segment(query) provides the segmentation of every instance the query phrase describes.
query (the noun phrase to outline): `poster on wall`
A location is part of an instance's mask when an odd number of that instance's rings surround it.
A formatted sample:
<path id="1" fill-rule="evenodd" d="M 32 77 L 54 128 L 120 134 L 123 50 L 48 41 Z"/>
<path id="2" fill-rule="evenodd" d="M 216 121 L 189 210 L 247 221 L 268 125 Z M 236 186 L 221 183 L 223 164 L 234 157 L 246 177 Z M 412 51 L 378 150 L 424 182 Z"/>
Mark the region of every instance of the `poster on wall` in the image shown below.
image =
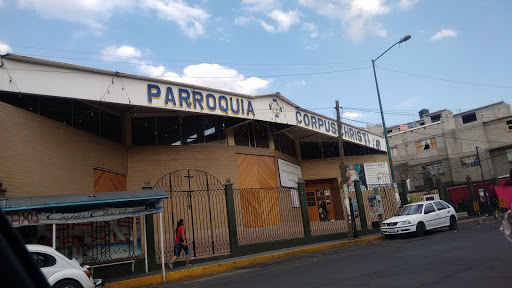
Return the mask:
<path id="1" fill-rule="evenodd" d="M 302 178 L 302 172 L 300 166 L 284 160 L 279 158 L 277 159 L 278 165 L 278 169 L 281 187 L 285 187 L 297 189 L 298 187 L 297 182 L 299 178 Z"/>
<path id="2" fill-rule="evenodd" d="M 300 208 L 300 202 L 298 190 L 294 189 L 290 189 L 291 203 L 291 207 L 294 208 Z"/>
<path id="3" fill-rule="evenodd" d="M 375 195 L 373 196 L 369 196 L 368 198 L 368 202 L 369 210 L 371 215 L 376 215 L 383 214 L 383 209 L 381 196 L 379 195 Z"/>
<path id="4" fill-rule="evenodd" d="M 346 181 L 349 191 L 354 191 L 354 180 L 360 180 L 361 190 L 369 190 L 375 188 L 387 188 L 391 187 L 391 185 L 387 163 L 385 162 L 377 162 L 375 163 L 353 164 L 349 164 L 345 166 L 345 171 Z"/>

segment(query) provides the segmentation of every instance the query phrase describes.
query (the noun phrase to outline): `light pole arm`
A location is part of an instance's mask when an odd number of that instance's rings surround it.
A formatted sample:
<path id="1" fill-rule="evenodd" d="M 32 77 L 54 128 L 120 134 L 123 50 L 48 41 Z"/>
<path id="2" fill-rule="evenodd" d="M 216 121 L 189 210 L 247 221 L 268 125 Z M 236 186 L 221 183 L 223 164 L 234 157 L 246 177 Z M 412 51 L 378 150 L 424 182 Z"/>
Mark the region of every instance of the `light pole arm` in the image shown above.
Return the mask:
<path id="1" fill-rule="evenodd" d="M 373 62 L 377 61 L 377 60 L 391 49 L 395 46 L 401 42 L 397 42 L 394 44 L 385 51 L 379 56 L 375 59 L 371 61 Z"/>

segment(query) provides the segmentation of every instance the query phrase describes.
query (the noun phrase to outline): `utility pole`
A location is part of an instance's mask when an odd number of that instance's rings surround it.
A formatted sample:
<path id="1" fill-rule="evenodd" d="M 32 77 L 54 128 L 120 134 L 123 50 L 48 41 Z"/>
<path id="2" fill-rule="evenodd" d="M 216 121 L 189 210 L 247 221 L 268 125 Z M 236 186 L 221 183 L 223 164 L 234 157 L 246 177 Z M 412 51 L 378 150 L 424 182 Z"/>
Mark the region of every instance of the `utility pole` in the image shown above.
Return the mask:
<path id="1" fill-rule="evenodd" d="M 349 239 L 352 240 L 354 239 L 354 234 L 351 217 L 350 208 L 351 203 L 349 203 L 347 192 L 344 188 L 345 181 L 344 172 L 344 149 L 343 144 L 342 129 L 340 117 L 339 105 L 339 101 L 336 99 L 337 122 L 338 137 L 338 141 L 340 160 L 340 177 L 341 175 L 340 187 L 343 191 L 345 208 L 346 208 L 346 216 L 347 214 L 346 220 L 349 231 Z"/>
<path id="2" fill-rule="evenodd" d="M 481 177 L 482 179 L 483 191 L 485 199 L 487 204 L 488 216 L 491 215 L 490 206 L 489 200 L 488 193 L 486 193 L 484 176 L 480 158 L 479 155 L 479 147 L 476 147 L 477 157 L 479 164 Z"/>

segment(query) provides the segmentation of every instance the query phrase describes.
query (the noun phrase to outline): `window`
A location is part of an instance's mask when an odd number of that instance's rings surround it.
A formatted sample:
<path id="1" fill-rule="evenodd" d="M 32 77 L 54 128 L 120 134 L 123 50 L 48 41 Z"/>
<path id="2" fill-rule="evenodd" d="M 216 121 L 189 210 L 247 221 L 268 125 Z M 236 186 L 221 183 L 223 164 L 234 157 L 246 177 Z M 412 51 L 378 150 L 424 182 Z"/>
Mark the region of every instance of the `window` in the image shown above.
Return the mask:
<path id="1" fill-rule="evenodd" d="M 507 120 L 506 123 L 507 127 L 507 131 L 512 131 L 512 120 Z"/>
<path id="2" fill-rule="evenodd" d="M 436 211 L 433 205 L 429 203 L 425 205 L 424 214 L 426 214 L 431 213 Z"/>
<path id="3" fill-rule="evenodd" d="M 432 123 L 440 121 L 442 118 L 441 119 L 441 114 L 438 114 L 434 115 L 430 117 L 431 119 L 431 121 Z"/>
<path id="4" fill-rule="evenodd" d="M 266 124 L 265 123 L 252 122 L 241 125 L 234 128 L 235 145 L 242 146 L 256 147 L 265 148 L 269 148 L 269 136 Z"/>
<path id="5" fill-rule="evenodd" d="M 464 115 L 460 118 L 462 118 L 462 123 L 464 124 L 473 122 L 477 121 L 476 113 L 474 112 L 469 114 Z"/>
<path id="6" fill-rule="evenodd" d="M 391 134 L 393 130 L 387 130 L 387 134 Z"/>
<path id="7" fill-rule="evenodd" d="M 276 150 L 288 155 L 296 158 L 297 156 L 296 144 L 295 140 L 291 137 L 284 133 L 278 133 L 273 135 L 274 145 Z"/>
<path id="8" fill-rule="evenodd" d="M 391 147 L 391 152 L 392 156 L 398 156 L 398 149 L 397 147 L 393 147 L 392 149 Z"/>
<path id="9" fill-rule="evenodd" d="M 467 168 L 479 166 L 479 163 L 477 159 L 476 155 L 472 156 L 469 156 L 460 158 L 460 160 L 462 168 Z"/>
<path id="10" fill-rule="evenodd" d="M 426 150 L 433 148 L 437 148 L 437 145 L 436 138 L 434 137 L 429 139 L 418 141 L 416 141 L 416 143 L 417 151 Z"/>
<path id="11" fill-rule="evenodd" d="M 434 205 L 438 211 L 446 209 L 446 208 L 441 202 L 437 201 L 432 203 L 434 204 Z"/>
<path id="12" fill-rule="evenodd" d="M 35 252 L 31 252 L 32 255 L 39 268 L 51 267 L 55 265 L 56 263 L 56 259 L 52 256 L 45 253 Z"/>
<path id="13" fill-rule="evenodd" d="M 444 174 L 444 166 L 442 162 L 439 162 L 435 163 L 424 166 L 427 171 L 429 171 L 431 176 L 437 175 Z"/>
<path id="14" fill-rule="evenodd" d="M 506 150 L 507 155 L 507 159 L 509 162 L 512 161 L 512 149 L 507 149 L 509 150 Z"/>
<path id="15" fill-rule="evenodd" d="M 443 201 L 440 201 L 440 203 L 441 203 L 448 209 L 452 207 L 447 203 Z"/>
<path id="16" fill-rule="evenodd" d="M 424 126 L 425 124 L 425 122 L 420 122 L 419 124 L 420 126 Z"/>

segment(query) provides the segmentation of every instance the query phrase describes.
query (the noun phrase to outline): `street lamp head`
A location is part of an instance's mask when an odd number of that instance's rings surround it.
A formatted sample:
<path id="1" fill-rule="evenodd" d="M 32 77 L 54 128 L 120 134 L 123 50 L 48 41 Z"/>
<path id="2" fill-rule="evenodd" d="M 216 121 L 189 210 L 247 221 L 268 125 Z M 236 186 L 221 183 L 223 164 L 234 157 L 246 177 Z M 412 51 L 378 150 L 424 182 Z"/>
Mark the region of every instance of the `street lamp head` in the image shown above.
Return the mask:
<path id="1" fill-rule="evenodd" d="M 400 39 L 398 43 L 400 44 L 407 41 L 411 38 L 411 35 L 406 35 Z"/>

